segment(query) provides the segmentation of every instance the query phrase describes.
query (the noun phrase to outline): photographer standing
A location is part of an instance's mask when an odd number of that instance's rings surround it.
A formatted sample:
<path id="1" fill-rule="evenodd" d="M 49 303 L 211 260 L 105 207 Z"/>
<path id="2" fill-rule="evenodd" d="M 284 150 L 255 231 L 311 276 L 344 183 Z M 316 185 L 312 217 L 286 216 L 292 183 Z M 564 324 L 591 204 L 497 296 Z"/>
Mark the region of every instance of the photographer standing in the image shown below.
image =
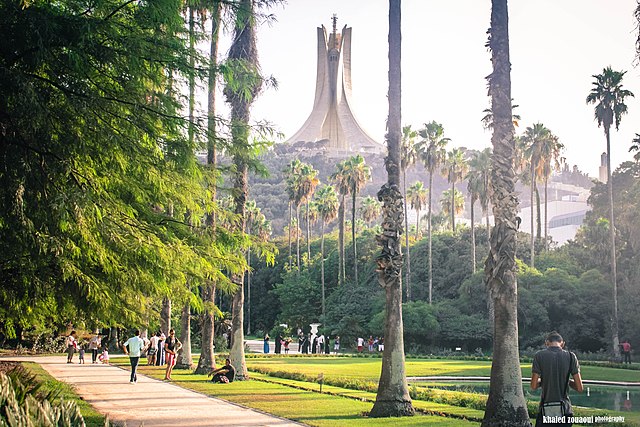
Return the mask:
<path id="1" fill-rule="evenodd" d="M 579 365 L 576 355 L 563 349 L 565 344 L 561 335 L 554 331 L 549 334 L 545 341 L 546 349 L 536 353 L 533 361 L 531 383 L 531 390 L 542 388 L 540 408 L 536 421 L 536 427 L 545 425 L 564 426 L 572 426 L 568 419 L 573 416 L 571 403 L 567 393 L 569 386 L 578 392 L 582 392 L 583 388 Z"/>

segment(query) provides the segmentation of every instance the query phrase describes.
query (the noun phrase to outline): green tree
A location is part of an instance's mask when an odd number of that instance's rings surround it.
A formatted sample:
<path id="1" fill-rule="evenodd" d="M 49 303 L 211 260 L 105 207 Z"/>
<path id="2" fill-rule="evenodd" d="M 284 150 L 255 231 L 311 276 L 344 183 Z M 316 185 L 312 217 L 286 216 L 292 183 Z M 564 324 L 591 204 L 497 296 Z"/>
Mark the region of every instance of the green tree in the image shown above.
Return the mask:
<path id="1" fill-rule="evenodd" d="M 544 198 L 545 202 L 544 213 L 545 222 L 544 231 L 544 243 L 545 251 L 548 250 L 549 241 L 548 236 L 548 226 L 549 222 L 548 215 L 548 180 L 554 170 L 559 171 L 564 160 L 561 156 L 564 145 L 559 142 L 559 138 L 552 133 L 549 138 L 542 139 L 539 153 L 540 155 L 539 162 L 536 168 L 536 175 L 542 177 L 544 184 Z"/>
<path id="2" fill-rule="evenodd" d="M 382 207 L 379 201 L 374 198 L 370 196 L 366 196 L 361 202 L 360 210 L 363 221 L 367 224 L 370 224 L 376 220 L 380 217 L 382 211 Z"/>
<path id="3" fill-rule="evenodd" d="M 333 187 L 329 185 L 325 185 L 318 190 L 315 197 L 315 205 L 321 221 L 321 277 L 322 299 L 322 322 L 326 322 L 325 318 L 326 314 L 325 297 L 325 225 L 336 219 L 339 206 L 338 197 Z"/>
<path id="4" fill-rule="evenodd" d="M 336 166 L 336 170 L 331 176 L 332 181 L 335 183 L 337 191 L 339 195 L 338 221 L 339 223 L 339 258 L 338 279 L 338 283 L 342 285 L 346 279 L 346 268 L 345 245 L 345 199 L 350 190 L 349 183 L 347 177 L 347 161 L 346 159 L 339 162 Z"/>
<path id="5" fill-rule="evenodd" d="M 603 127 L 605 132 L 607 152 L 607 180 L 609 199 L 609 215 L 611 248 L 610 246 L 611 274 L 613 285 L 613 314 L 611 322 L 612 340 L 612 348 L 614 356 L 619 357 L 618 295 L 614 215 L 613 188 L 611 166 L 611 155 L 610 132 L 611 127 L 614 123 L 617 131 L 623 114 L 627 114 L 627 106 L 624 99 L 634 96 L 632 92 L 622 88 L 622 80 L 626 71 L 615 71 L 610 67 L 606 67 L 601 74 L 591 76 L 596 80 L 592 84 L 592 89 L 586 99 L 587 104 L 594 104 L 595 117 L 599 127 Z"/>
<path id="6" fill-rule="evenodd" d="M 486 205 L 485 204 L 488 198 L 488 172 L 490 164 L 490 152 L 486 149 L 481 152 L 474 152 L 469 161 L 469 170 L 466 176 L 467 182 L 467 188 L 470 199 L 471 233 L 472 263 L 472 273 L 476 273 L 476 247 L 475 224 L 475 203 L 479 200 L 484 211 Z"/>
<path id="7" fill-rule="evenodd" d="M 307 258 L 311 259 L 310 238 L 310 226 L 311 222 L 310 213 L 310 202 L 316 188 L 319 183 L 319 179 L 317 178 L 318 172 L 313 166 L 305 163 L 301 169 L 299 178 L 300 182 L 299 184 L 300 198 L 306 205 L 306 230 L 307 252 Z"/>
<path id="8" fill-rule="evenodd" d="M 299 226 L 299 205 L 301 201 L 300 197 L 301 193 L 300 188 L 300 177 L 304 164 L 298 159 L 293 159 L 290 163 L 284 170 L 286 185 L 286 190 L 289 200 L 289 223 L 288 232 L 289 254 L 289 268 L 292 268 L 293 261 L 292 254 L 292 228 L 293 217 L 292 212 L 294 205 L 296 209 L 296 226 Z M 296 265 L 298 270 L 300 265 L 299 248 L 299 233 L 296 233 L 297 249 Z"/>
<path id="9" fill-rule="evenodd" d="M 378 199 L 383 202 L 383 232 L 377 239 L 382 250 L 377 259 L 378 280 L 385 291 L 385 349 L 383 354 L 382 369 L 375 403 L 370 413 L 370 417 L 407 416 L 413 415 L 415 411 L 412 404 L 405 375 L 402 309 L 402 292 L 401 275 L 402 271 L 401 234 L 403 226 L 403 200 L 400 187 L 401 149 L 401 40 L 401 0 L 389 0 L 389 91 L 388 96 L 389 108 L 387 141 L 388 155 L 384 161 L 389 181 L 378 192 Z"/>
<path id="10" fill-rule="evenodd" d="M 443 192 L 440 201 L 441 208 L 443 214 L 451 218 L 452 214 L 457 215 L 461 214 L 464 210 L 464 196 L 459 190 L 455 189 L 452 196 L 452 190 L 448 189 Z"/>
<path id="11" fill-rule="evenodd" d="M 456 229 L 455 224 L 455 215 L 457 212 L 457 206 L 454 199 L 456 193 L 455 184 L 459 181 L 463 179 L 466 174 L 468 169 L 468 165 L 464 155 L 463 151 L 458 148 L 453 148 L 451 151 L 447 152 L 447 156 L 442 167 L 442 173 L 447 179 L 452 186 L 449 195 L 452 197 L 450 206 L 456 206 L 456 209 L 450 210 L 452 231 L 455 233 Z"/>
<path id="12" fill-rule="evenodd" d="M 629 150 L 629 152 L 635 151 L 634 160 L 638 162 L 640 162 L 640 134 L 636 133 L 631 146 Z"/>
<path id="13" fill-rule="evenodd" d="M 411 125 L 407 125 L 402 128 L 401 155 L 401 163 L 403 186 L 403 199 L 405 211 L 405 252 L 406 256 L 405 261 L 405 285 L 407 300 L 411 300 L 411 287 L 410 282 L 411 268 L 409 244 L 409 234 L 407 194 L 406 173 L 408 168 L 415 165 L 420 155 L 417 150 L 416 139 L 418 135 L 417 131 L 411 129 Z"/>
<path id="14" fill-rule="evenodd" d="M 418 148 L 421 158 L 429 175 L 429 183 L 428 188 L 429 192 L 427 221 L 428 245 L 428 255 L 429 299 L 430 305 L 432 301 L 432 289 L 433 285 L 432 272 L 433 267 L 432 258 L 432 202 L 433 176 L 436 171 L 444 161 L 446 154 L 446 146 L 451 139 L 444 137 L 444 129 L 440 123 L 433 121 L 429 123 L 426 123 L 424 128 L 419 131 L 419 135 L 422 139 L 419 143 Z"/>
<path id="15" fill-rule="evenodd" d="M 512 117 L 507 0 L 492 0 L 491 22 L 488 45 L 490 49 L 493 71 L 488 77 L 493 117 L 493 133 L 492 137 L 493 153 L 491 173 L 491 198 L 495 219 L 491 237 L 491 250 L 485 264 L 486 283 L 494 306 L 493 332 L 493 358 L 489 394 L 482 426 L 531 426 L 526 403 L 523 393 L 519 354 L 517 314 L 517 285 L 515 263 L 517 232 L 516 218 L 518 210 L 518 199 L 515 190 L 514 161 L 514 126 Z"/>

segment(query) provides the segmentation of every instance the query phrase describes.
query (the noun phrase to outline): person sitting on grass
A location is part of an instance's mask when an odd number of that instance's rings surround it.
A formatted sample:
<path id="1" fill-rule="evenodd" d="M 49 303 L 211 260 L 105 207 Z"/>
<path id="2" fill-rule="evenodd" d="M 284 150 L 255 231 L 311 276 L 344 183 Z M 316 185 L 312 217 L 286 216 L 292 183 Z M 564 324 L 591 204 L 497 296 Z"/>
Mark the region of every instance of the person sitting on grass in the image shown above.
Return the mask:
<path id="1" fill-rule="evenodd" d="M 235 375 L 235 368 L 231 365 L 230 361 L 231 360 L 227 358 L 223 367 L 213 370 L 207 375 L 212 377 L 211 381 L 214 383 L 228 383 L 233 382 Z"/>

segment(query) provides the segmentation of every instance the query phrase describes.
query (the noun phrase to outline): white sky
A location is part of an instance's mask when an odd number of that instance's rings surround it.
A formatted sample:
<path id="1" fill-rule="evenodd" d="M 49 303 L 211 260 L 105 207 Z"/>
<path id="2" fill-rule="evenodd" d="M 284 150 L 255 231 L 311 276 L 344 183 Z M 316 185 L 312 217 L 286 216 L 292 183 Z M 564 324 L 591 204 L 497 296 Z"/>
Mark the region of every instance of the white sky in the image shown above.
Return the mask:
<path id="1" fill-rule="evenodd" d="M 564 155 L 570 165 L 576 164 L 591 176 L 597 177 L 601 153 L 606 149 L 603 131 L 593 119 L 593 106 L 585 104 L 594 74 L 601 73 L 605 66 L 627 71 L 622 84 L 638 96 L 628 100 L 629 114 L 623 117 L 619 132 L 612 132 L 612 165 L 631 159 L 628 149 L 635 133 L 640 133 L 640 67 L 634 68 L 634 46 L 637 33 L 633 15 L 637 0 L 519 0 L 510 2 L 510 45 L 512 68 L 512 94 L 522 119 L 518 133 L 539 120 L 558 136 L 566 148 Z M 285 6 L 273 9 L 277 22 L 262 27 L 258 34 L 259 54 L 263 72 L 275 76 L 280 88 L 268 90 L 256 101 L 252 115 L 254 120 L 268 119 L 289 138 L 304 122 L 312 108 L 316 74 L 316 27 L 324 25 L 330 30 L 332 13 L 338 14 L 338 28 L 348 25 L 353 28 L 352 45 L 353 107 L 358 120 L 374 139 L 383 142 L 387 112 L 388 0 L 289 0 Z M 490 132 L 484 131 L 481 124 L 482 110 L 489 106 L 485 77 L 491 71 L 490 54 L 485 47 L 490 19 L 491 0 L 405 0 L 402 4 L 402 122 L 418 128 L 432 119 L 442 123 L 453 145 L 481 149 L 490 145 Z"/>

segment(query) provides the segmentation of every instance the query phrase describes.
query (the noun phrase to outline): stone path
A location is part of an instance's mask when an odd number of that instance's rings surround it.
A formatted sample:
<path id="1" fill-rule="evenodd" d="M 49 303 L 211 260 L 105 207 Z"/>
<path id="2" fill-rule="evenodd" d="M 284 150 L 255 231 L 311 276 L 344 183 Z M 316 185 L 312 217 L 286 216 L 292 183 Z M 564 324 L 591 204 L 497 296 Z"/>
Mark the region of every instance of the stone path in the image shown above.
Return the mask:
<path id="1" fill-rule="evenodd" d="M 114 366 L 98 364 L 66 364 L 65 355 L 49 357 L 4 357 L 0 360 L 30 361 L 38 363 L 56 379 L 73 385 L 80 396 L 98 411 L 108 415 L 111 421 L 119 424 L 124 423 L 129 427 L 136 427 L 140 425 L 147 427 L 181 427 L 238 426 L 255 427 L 259 426 L 288 427 L 298 427 L 302 424 L 263 413 L 215 398 L 211 398 L 166 382 L 139 375 L 137 384 L 129 384 L 130 372 Z"/>

